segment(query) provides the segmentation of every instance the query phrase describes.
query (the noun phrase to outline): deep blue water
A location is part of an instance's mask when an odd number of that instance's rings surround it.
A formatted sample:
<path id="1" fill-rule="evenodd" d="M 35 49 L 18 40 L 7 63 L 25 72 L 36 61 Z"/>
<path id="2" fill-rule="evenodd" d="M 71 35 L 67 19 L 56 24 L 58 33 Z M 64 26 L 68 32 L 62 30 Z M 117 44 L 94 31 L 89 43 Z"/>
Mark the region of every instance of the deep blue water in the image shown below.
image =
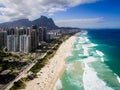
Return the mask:
<path id="1" fill-rule="evenodd" d="M 106 58 L 105 57 L 105 62 L 116 74 L 120 76 L 120 31 L 119 29 L 115 30 L 117 29 L 110 30 L 108 29 L 104 30 L 106 29 L 102 30 L 103 29 L 99 30 L 88 30 L 88 36 L 90 40 L 94 43 L 98 44 L 98 46 L 96 46 L 97 49 L 103 52 Z"/>

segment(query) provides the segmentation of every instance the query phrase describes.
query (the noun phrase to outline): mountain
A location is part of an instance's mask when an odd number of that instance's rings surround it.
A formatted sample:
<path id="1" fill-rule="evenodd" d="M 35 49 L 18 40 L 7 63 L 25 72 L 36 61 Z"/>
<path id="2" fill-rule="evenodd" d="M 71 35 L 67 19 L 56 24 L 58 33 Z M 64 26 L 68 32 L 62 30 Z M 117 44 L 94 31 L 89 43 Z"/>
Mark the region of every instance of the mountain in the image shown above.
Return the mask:
<path id="1" fill-rule="evenodd" d="M 33 21 L 32 20 L 32 24 L 38 26 L 36 27 L 41 26 L 43 26 L 51 28 L 58 28 L 55 24 L 53 20 L 50 18 L 44 17 L 46 16 L 41 16 L 41 17 Z"/>
<path id="2" fill-rule="evenodd" d="M 38 27 L 42 27 L 40 26 L 46 27 L 50 29 L 55 29 L 59 27 L 57 26 L 56 26 L 54 22 L 51 18 L 47 18 L 46 16 L 41 16 L 41 17 L 35 20 L 31 21 L 28 20 L 30 19 L 21 19 L 16 21 L 3 23 L 0 24 L 0 28 L 8 27 L 6 28 L 15 27 L 31 27 L 32 25 L 36 25 Z"/>

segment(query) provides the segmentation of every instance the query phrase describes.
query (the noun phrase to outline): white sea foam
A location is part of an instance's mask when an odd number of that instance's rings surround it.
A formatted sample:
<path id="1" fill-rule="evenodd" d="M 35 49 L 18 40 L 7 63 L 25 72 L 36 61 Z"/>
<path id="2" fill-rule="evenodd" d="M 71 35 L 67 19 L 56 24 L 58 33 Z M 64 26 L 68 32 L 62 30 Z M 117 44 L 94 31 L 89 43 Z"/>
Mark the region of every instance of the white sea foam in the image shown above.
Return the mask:
<path id="1" fill-rule="evenodd" d="M 83 87 L 83 84 L 79 79 L 69 78 L 70 84 L 74 85 L 78 87 Z"/>
<path id="2" fill-rule="evenodd" d="M 97 50 L 96 49 L 96 53 L 100 56 L 104 56 L 104 55 L 101 51 Z"/>
<path id="3" fill-rule="evenodd" d="M 78 56 L 83 56 L 83 54 L 78 54 Z"/>
<path id="4" fill-rule="evenodd" d="M 107 84 L 102 80 L 99 78 L 98 79 L 97 72 L 95 72 L 93 68 L 89 67 L 87 63 L 89 62 L 86 60 L 84 60 L 84 64 L 85 64 L 83 77 L 84 89 L 87 90 L 113 90 L 113 89 L 105 85 Z M 89 59 L 88 58 L 88 60 L 89 60 Z"/>
<path id="5" fill-rule="evenodd" d="M 104 62 L 104 58 L 102 56 L 101 61 Z"/>
<path id="6" fill-rule="evenodd" d="M 76 47 L 76 48 L 78 51 L 81 47 L 82 46 L 77 44 Z M 73 50 L 74 50 L 74 49 L 73 48 Z"/>
<path id="7" fill-rule="evenodd" d="M 88 32 L 86 31 L 82 31 L 82 35 L 87 35 Z"/>
<path id="8" fill-rule="evenodd" d="M 117 79 L 120 84 L 120 78 L 115 72 L 114 74 L 117 78 Z"/>
<path id="9" fill-rule="evenodd" d="M 86 37 L 84 37 L 84 41 L 87 42 L 89 42 L 89 39 Z"/>
<path id="10" fill-rule="evenodd" d="M 62 83 L 60 79 L 58 79 L 54 87 L 54 90 L 58 90 L 62 89 Z"/>
<path id="11" fill-rule="evenodd" d="M 76 48 L 79 48 L 79 45 L 77 43 Z"/>
<path id="12" fill-rule="evenodd" d="M 89 48 L 91 48 L 97 46 L 97 44 L 91 43 L 87 43 L 89 44 L 85 44 L 82 46 Z"/>
<path id="13" fill-rule="evenodd" d="M 97 44 L 91 43 L 90 42 L 89 47 L 94 47 L 99 45 Z"/>
<path id="14" fill-rule="evenodd" d="M 89 63 L 97 61 L 97 59 L 91 56 L 92 57 L 89 56 L 88 58 L 84 59 L 84 60 L 85 63 Z"/>
<path id="15" fill-rule="evenodd" d="M 84 49 L 84 56 L 88 56 L 89 55 L 88 50 L 88 48 L 84 46 L 81 47 Z"/>
<path id="16" fill-rule="evenodd" d="M 89 40 L 87 36 L 83 36 L 79 37 L 78 43 L 80 43 L 80 44 L 89 42 Z"/>
<path id="17" fill-rule="evenodd" d="M 65 66 L 67 66 L 66 69 L 67 72 L 70 73 L 72 73 L 70 72 L 74 70 L 73 63 L 69 63 Z"/>
<path id="18" fill-rule="evenodd" d="M 118 76 L 117 75 L 117 79 L 120 84 L 120 77 Z"/>
<path id="19" fill-rule="evenodd" d="M 79 37 L 78 43 L 80 43 L 81 44 L 86 42 L 85 37 Z"/>
<path id="20" fill-rule="evenodd" d="M 78 73 L 79 69 L 80 68 L 76 68 L 76 63 L 78 66 L 80 63 L 81 62 L 83 61 L 78 60 L 76 61 L 75 61 L 71 63 L 67 64 L 67 68 L 66 69 L 68 76 L 67 75 L 67 80 L 69 83 L 69 85 L 72 85 L 79 88 L 83 87 L 82 76 L 82 75 L 79 71 Z M 78 64 L 78 63 L 79 63 L 79 64 Z"/>

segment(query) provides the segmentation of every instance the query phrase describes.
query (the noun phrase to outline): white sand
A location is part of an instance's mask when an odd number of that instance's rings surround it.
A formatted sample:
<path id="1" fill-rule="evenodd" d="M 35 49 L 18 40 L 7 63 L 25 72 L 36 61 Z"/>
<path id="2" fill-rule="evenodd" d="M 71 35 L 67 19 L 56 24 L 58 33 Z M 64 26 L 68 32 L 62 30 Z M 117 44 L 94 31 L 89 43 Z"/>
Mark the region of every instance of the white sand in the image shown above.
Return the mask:
<path id="1" fill-rule="evenodd" d="M 67 40 L 61 44 L 61 45 L 57 51 L 53 58 L 51 58 L 47 64 L 40 70 L 41 71 L 37 73 L 38 77 L 39 78 L 35 78 L 35 79 L 30 81 L 26 83 L 26 88 L 22 90 L 53 90 L 55 84 L 57 80 L 64 71 L 65 67 L 65 60 L 67 57 L 69 52 L 71 52 L 73 44 L 75 40 L 75 36 L 73 36 L 71 37 Z"/>

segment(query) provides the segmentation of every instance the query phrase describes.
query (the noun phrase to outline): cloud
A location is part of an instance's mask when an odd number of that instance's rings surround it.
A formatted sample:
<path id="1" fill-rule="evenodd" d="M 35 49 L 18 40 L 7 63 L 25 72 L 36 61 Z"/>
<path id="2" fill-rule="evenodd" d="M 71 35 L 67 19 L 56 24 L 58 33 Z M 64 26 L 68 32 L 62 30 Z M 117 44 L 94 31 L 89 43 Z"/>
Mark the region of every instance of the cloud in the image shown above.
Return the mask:
<path id="1" fill-rule="evenodd" d="M 100 26 L 98 25 L 102 23 L 100 22 L 104 22 L 104 18 L 102 17 L 99 17 L 95 18 L 91 18 L 77 19 L 67 19 L 55 21 L 55 22 L 58 26 L 65 27 L 71 26 L 72 27 L 79 27 L 83 28 L 90 27 L 94 27 L 95 25 L 98 26 L 96 25 Z"/>
<path id="2" fill-rule="evenodd" d="M 0 13 L 1 13 L 0 15 L 1 19 L 0 17 L 0 22 L 10 21 L 19 19 L 24 18 L 30 18 L 28 19 L 32 20 L 39 17 L 41 15 L 45 14 L 52 15 L 56 12 L 61 11 L 66 11 L 68 8 L 76 6 L 81 4 L 90 3 L 98 1 L 99 0 L 0 0 Z"/>

